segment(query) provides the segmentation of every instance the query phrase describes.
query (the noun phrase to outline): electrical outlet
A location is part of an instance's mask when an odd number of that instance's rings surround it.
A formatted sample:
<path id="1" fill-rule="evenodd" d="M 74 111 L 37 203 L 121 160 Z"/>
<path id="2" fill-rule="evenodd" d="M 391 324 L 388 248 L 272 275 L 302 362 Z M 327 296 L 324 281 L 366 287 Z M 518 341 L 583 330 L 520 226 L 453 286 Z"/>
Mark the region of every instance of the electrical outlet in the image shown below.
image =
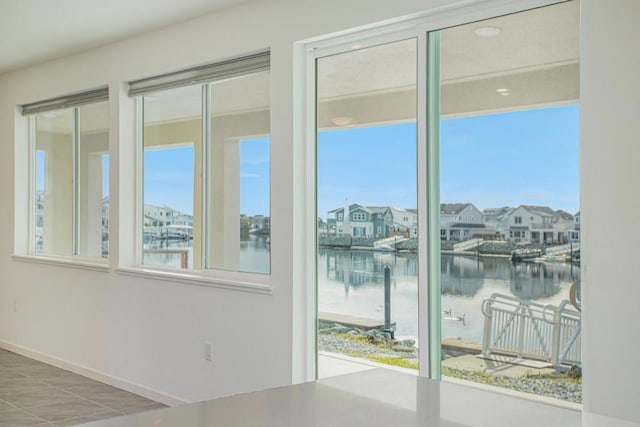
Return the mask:
<path id="1" fill-rule="evenodd" d="M 204 357 L 206 361 L 213 361 L 213 347 L 212 343 L 208 342 L 205 342 L 204 345 Z"/>

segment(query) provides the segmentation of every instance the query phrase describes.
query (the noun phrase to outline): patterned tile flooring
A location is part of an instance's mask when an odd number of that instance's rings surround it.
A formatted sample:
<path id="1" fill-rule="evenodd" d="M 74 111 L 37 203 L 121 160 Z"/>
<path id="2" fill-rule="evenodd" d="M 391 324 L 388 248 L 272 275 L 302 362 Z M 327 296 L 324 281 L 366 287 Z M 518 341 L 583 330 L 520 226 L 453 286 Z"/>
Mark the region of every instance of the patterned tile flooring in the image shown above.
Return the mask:
<path id="1" fill-rule="evenodd" d="M 92 421 L 164 407 L 164 405 L 139 396 L 67 371 L 0 349 L 0 427 L 37 426 L 69 426 Z"/>

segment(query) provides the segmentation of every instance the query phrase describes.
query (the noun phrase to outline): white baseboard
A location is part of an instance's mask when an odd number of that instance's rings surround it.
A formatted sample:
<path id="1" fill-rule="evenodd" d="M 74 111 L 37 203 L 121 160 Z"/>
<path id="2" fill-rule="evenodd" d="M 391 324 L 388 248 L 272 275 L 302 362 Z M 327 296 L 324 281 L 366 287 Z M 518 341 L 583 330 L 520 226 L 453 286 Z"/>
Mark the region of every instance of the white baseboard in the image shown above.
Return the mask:
<path id="1" fill-rule="evenodd" d="M 70 362 L 36 351 L 6 341 L 0 340 L 0 348 L 10 351 L 35 360 L 75 373 L 92 379 L 124 390 L 170 406 L 175 406 L 183 404 L 190 403 L 189 401 L 120 378 L 80 365 Z"/>

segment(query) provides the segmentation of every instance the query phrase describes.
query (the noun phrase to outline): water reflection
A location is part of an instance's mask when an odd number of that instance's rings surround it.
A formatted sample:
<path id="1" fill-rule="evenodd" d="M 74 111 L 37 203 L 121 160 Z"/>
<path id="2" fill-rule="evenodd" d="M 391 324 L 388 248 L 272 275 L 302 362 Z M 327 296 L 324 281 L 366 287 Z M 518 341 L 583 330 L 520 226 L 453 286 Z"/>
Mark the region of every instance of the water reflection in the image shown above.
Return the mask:
<path id="1" fill-rule="evenodd" d="M 384 276 L 384 267 L 390 266 L 395 276 L 409 277 L 413 276 L 417 277 L 417 258 L 415 254 L 407 254 L 385 253 L 368 251 L 320 249 L 319 259 L 324 259 L 325 275 L 327 279 L 344 283 L 347 294 L 350 287 L 368 286 L 374 284 L 383 284 Z"/>
<path id="2" fill-rule="evenodd" d="M 144 243 L 143 262 L 146 265 L 155 265 L 176 268 L 193 268 L 193 241 L 189 239 L 150 239 Z M 269 274 L 270 269 L 270 240 L 268 236 L 260 235 L 247 234 L 241 234 L 240 241 L 238 265 L 238 271 Z"/>
<path id="3" fill-rule="evenodd" d="M 441 261 L 442 308 L 452 313 L 465 316 L 466 323 L 443 320 L 443 337 L 454 336 L 477 340 L 481 340 L 483 319 L 480 309 L 481 302 L 495 292 L 544 303 L 559 304 L 562 299 L 568 299 L 568 288 L 573 281 L 579 279 L 579 269 L 566 264 L 511 263 L 507 258 L 479 257 L 465 257 L 442 254 Z M 383 314 L 383 268 L 389 266 L 392 272 L 392 321 L 396 322 L 399 335 L 417 335 L 417 284 L 418 256 L 414 253 L 383 253 L 368 251 L 329 249 L 323 248 L 318 251 L 318 297 L 319 311 L 325 311 L 381 319 Z"/>

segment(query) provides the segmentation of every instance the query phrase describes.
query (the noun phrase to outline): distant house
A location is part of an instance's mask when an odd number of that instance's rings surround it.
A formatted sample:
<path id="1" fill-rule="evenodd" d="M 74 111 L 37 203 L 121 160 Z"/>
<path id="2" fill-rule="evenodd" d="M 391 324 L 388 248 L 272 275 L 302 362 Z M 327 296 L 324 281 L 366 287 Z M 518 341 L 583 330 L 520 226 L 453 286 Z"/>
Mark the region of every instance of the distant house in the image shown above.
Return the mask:
<path id="1" fill-rule="evenodd" d="M 168 206 L 157 206 L 149 204 L 144 204 L 144 226 L 160 227 L 172 225 L 174 224 L 174 218 L 183 215 L 182 213 Z"/>
<path id="2" fill-rule="evenodd" d="M 392 215 L 393 223 L 393 229 L 392 233 L 401 234 L 407 237 L 417 238 L 417 209 L 406 209 L 394 207 L 389 207 Z"/>
<path id="3" fill-rule="evenodd" d="M 323 221 L 324 220 L 320 217 L 318 217 L 317 224 L 317 232 L 321 235 L 327 234 L 328 230 L 328 226 L 327 222 Z"/>
<path id="4" fill-rule="evenodd" d="M 264 230 L 265 231 L 270 230 L 270 217 L 262 215 L 257 215 L 249 217 L 250 229 L 254 231 Z"/>
<path id="5" fill-rule="evenodd" d="M 573 216 L 564 211 L 559 210 L 557 211 L 545 206 L 521 205 L 508 213 L 502 220 L 498 226 L 498 231 L 506 240 L 517 242 L 531 242 L 551 244 L 561 244 L 568 242 L 568 236 L 567 232 L 573 227 Z"/>
<path id="6" fill-rule="evenodd" d="M 346 235 L 354 237 L 374 237 L 379 238 L 389 236 L 393 230 L 393 216 L 389 207 L 368 206 L 364 206 L 357 204 L 350 204 L 350 205 L 332 210 L 328 212 L 327 221 L 327 229 L 329 234 L 342 235 Z"/>
<path id="7" fill-rule="evenodd" d="M 453 240 L 457 241 L 466 240 L 479 235 L 485 235 L 486 229 L 483 219 L 483 214 L 472 203 L 444 203 L 440 205 L 440 231 L 442 240 Z"/>
<path id="8" fill-rule="evenodd" d="M 496 208 L 487 208 L 482 211 L 483 221 L 488 231 L 492 231 L 495 235 L 496 234 L 500 224 L 502 223 L 504 219 L 514 208 L 507 206 Z"/>
<path id="9" fill-rule="evenodd" d="M 573 217 L 573 228 L 567 231 L 568 241 L 573 242 L 580 241 L 580 212 L 578 211 Z"/>

